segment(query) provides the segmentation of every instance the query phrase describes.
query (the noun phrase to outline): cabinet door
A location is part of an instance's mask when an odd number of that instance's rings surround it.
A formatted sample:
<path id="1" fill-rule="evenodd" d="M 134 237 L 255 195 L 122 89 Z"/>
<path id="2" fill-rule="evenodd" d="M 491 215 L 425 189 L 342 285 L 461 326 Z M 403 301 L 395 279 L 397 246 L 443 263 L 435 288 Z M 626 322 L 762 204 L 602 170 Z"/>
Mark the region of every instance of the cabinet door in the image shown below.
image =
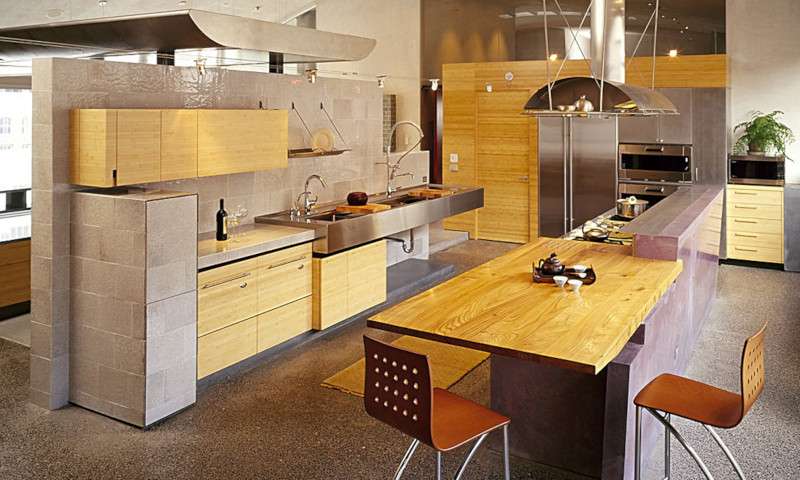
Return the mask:
<path id="1" fill-rule="evenodd" d="M 259 271 L 259 312 L 265 312 L 287 304 L 310 295 L 312 291 L 312 272 L 311 263 L 312 255 L 311 244 L 304 244 L 282 250 L 258 257 Z"/>
<path id="2" fill-rule="evenodd" d="M 117 110 L 117 185 L 127 185 L 160 181 L 161 169 L 161 154 L 160 150 L 161 138 L 161 110 Z"/>
<path id="3" fill-rule="evenodd" d="M 200 336 L 254 316 L 258 314 L 258 300 L 257 259 L 251 259 L 208 270 L 200 273 L 198 277 L 198 335 Z"/>
<path id="4" fill-rule="evenodd" d="M 312 297 L 307 297 L 262 314 L 258 316 L 258 351 L 260 352 L 291 339 L 312 329 Z"/>
<path id="5" fill-rule="evenodd" d="M 102 109 L 75 109 L 70 112 L 71 123 L 70 128 L 70 181 L 74 184 L 99 187 L 109 187 L 114 186 L 113 172 L 116 167 L 117 137 L 117 111 Z"/>
<path id="6" fill-rule="evenodd" d="M 658 90 L 672 101 L 680 115 L 671 115 L 659 116 L 659 138 L 661 143 L 674 144 L 692 144 L 692 116 L 693 112 L 692 97 L 692 89 L 688 88 L 671 88 Z"/>
<path id="7" fill-rule="evenodd" d="M 313 329 L 322 330 L 343 320 L 348 318 L 348 262 L 349 256 L 347 252 L 322 258 L 314 258 L 312 262 L 313 276 Z"/>
<path id="8" fill-rule="evenodd" d="M 347 293 L 348 317 L 356 315 L 371 307 L 386 301 L 387 278 L 386 255 L 386 243 L 383 239 L 348 252 L 347 281 L 348 288 Z"/>
<path id="9" fill-rule="evenodd" d="M 161 169 L 160 173 L 161 181 L 174 180 L 197 177 L 198 170 L 197 159 L 197 138 L 198 132 L 197 127 L 198 115 L 196 110 L 161 110 Z"/>
<path id="10" fill-rule="evenodd" d="M 204 336 L 198 339 L 197 363 L 197 375 L 199 379 L 239 362 L 257 353 L 257 317 L 253 317 Z"/>
<path id="11" fill-rule="evenodd" d="M 288 118 L 285 111 L 251 110 L 199 110 L 198 115 L 198 176 L 207 176 L 256 171 L 287 166 L 288 139 Z"/>
<path id="12" fill-rule="evenodd" d="M 477 211 L 477 237 L 483 239 L 523 243 L 529 240 L 529 207 L 530 119 L 519 114 L 522 106 L 527 101 L 528 92 L 513 92 L 478 93 L 476 160 L 476 172 L 477 184 L 484 187 L 484 207 Z"/>
<path id="13" fill-rule="evenodd" d="M 659 126 L 657 117 L 619 117 L 619 139 L 620 143 L 657 143 L 659 136 L 658 134 Z"/>

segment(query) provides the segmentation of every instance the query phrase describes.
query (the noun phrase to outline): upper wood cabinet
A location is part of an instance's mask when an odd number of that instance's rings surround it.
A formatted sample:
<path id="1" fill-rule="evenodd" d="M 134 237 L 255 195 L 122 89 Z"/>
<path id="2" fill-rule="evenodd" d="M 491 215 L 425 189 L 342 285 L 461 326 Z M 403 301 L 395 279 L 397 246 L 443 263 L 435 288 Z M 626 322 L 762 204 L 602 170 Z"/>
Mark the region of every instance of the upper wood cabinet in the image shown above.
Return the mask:
<path id="1" fill-rule="evenodd" d="M 70 159 L 70 181 L 75 184 L 100 187 L 108 187 L 236 173 L 287 167 L 288 137 L 288 115 L 286 110 L 110 109 L 77 109 L 71 111 Z"/>
<path id="2" fill-rule="evenodd" d="M 281 168 L 286 168 L 288 164 L 288 112 L 284 110 L 199 110 L 198 115 L 198 176 L 207 176 Z"/>

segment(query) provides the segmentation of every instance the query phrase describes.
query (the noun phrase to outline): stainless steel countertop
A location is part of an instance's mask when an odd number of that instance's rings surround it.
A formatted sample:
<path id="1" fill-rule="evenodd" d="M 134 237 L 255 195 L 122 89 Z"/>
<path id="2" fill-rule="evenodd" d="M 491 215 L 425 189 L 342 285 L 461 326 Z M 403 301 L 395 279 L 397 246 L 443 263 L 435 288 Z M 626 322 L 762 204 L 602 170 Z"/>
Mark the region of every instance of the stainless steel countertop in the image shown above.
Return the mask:
<path id="1" fill-rule="evenodd" d="M 198 240 L 198 269 L 204 269 L 230 262 L 296 245 L 314 240 L 314 230 L 284 226 L 260 224 L 247 224 L 238 228 L 236 237 L 223 242 L 216 241 L 214 232 L 200 234 Z"/>

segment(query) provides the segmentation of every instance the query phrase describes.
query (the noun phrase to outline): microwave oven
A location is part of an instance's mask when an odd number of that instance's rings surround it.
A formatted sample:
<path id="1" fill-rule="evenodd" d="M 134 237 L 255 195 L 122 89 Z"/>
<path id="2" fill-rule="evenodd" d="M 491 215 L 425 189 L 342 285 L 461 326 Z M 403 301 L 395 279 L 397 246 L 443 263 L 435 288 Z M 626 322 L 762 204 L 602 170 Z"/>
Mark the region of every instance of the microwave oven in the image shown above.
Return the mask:
<path id="1" fill-rule="evenodd" d="M 729 160 L 728 177 L 729 183 L 738 184 L 764 185 L 773 186 L 784 186 L 784 175 L 785 157 L 758 156 L 748 155 L 746 156 L 731 156 Z"/>

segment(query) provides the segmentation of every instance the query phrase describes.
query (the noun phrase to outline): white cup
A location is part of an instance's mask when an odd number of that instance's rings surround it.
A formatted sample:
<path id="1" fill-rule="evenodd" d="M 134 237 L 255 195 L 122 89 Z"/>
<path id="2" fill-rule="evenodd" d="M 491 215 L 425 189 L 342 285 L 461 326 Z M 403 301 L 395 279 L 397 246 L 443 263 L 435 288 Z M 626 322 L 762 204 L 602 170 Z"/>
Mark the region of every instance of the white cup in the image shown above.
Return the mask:
<path id="1" fill-rule="evenodd" d="M 577 264 L 570 267 L 573 270 L 578 273 L 582 273 L 586 271 L 587 269 L 588 268 L 584 265 L 580 264 Z"/>
<path id="2" fill-rule="evenodd" d="M 570 279 L 567 283 L 569 287 L 572 291 L 577 293 L 582 285 L 584 283 L 580 280 L 574 279 Z"/>
<path id="3" fill-rule="evenodd" d="M 558 287 L 564 287 L 568 280 L 568 277 L 560 275 L 558 275 L 553 277 L 553 279 L 555 283 Z"/>

